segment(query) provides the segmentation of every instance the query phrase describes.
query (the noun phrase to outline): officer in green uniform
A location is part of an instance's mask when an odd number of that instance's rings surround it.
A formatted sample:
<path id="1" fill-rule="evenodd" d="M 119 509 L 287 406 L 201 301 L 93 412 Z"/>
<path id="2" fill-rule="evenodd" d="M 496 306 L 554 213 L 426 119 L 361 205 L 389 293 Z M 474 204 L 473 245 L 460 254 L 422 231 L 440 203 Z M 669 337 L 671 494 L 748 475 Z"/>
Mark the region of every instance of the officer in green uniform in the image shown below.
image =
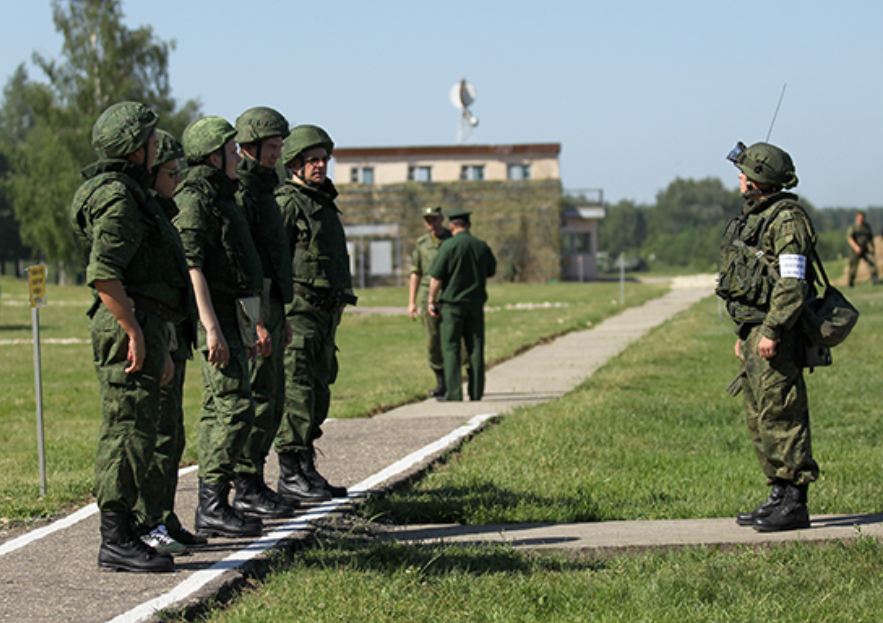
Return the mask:
<path id="1" fill-rule="evenodd" d="M 863 212 L 857 212 L 855 222 L 848 228 L 847 241 L 851 250 L 849 263 L 848 282 L 849 287 L 853 287 L 857 270 L 860 260 L 865 260 L 868 264 L 874 286 L 879 284 L 872 229 L 867 223 Z"/>
<path id="2" fill-rule="evenodd" d="M 93 126 L 92 144 L 100 160 L 83 170 L 84 182 L 74 195 L 71 208 L 71 225 L 83 255 L 87 282 L 95 294 L 95 301 L 89 312 L 94 362 L 100 386 L 102 418 L 95 464 L 97 501 L 101 516 L 101 544 L 97 561 L 103 567 L 119 570 L 145 572 L 172 571 L 173 559 L 142 542 L 134 532 L 135 508 L 155 448 L 161 384 L 170 380 L 174 368 L 169 353 L 169 322 L 178 323 L 186 317 L 189 298 L 186 266 L 179 238 L 161 209 L 148 193 L 153 180 L 151 170 L 156 154 L 156 114 L 138 102 L 121 102 L 110 107 L 101 114 Z"/>
<path id="3" fill-rule="evenodd" d="M 423 219 L 428 232 L 418 238 L 412 256 L 412 265 L 409 286 L 408 315 L 413 320 L 420 314 L 426 332 L 428 361 L 437 381 L 437 386 L 428 394 L 435 397 L 442 396 L 446 393 L 443 359 L 440 341 L 440 319 L 429 314 L 427 304 L 430 278 L 429 270 L 437 254 L 441 243 L 452 235 L 449 229 L 443 226 L 444 218 L 440 205 L 423 209 Z"/>
<path id="4" fill-rule="evenodd" d="M 327 417 L 331 397 L 330 388 L 338 374 L 335 339 L 344 306 L 357 302 L 353 294 L 345 234 L 336 202 L 337 190 L 327 175 L 327 166 L 335 144 L 323 129 L 313 125 L 301 125 L 294 128 L 284 142 L 282 160 L 290 176 L 275 192 L 292 252 L 294 297 L 286 312 L 292 327 L 292 340 L 285 352 L 285 412 L 276 440 L 280 469 L 278 488 L 280 494 L 304 501 L 319 501 L 348 495 L 346 488 L 332 485 L 316 471 L 314 441 L 322 435 L 321 426 Z"/>
<path id="5" fill-rule="evenodd" d="M 741 373 L 748 428 L 758 460 L 771 488 L 770 496 L 755 511 L 739 514 L 737 522 L 760 531 L 773 531 L 808 528 L 810 520 L 806 504 L 808 484 L 817 480 L 819 468 L 812 455 L 807 393 L 803 375 L 803 340 L 799 320 L 804 302 L 815 295 L 812 263 L 816 236 L 810 219 L 799 205 L 797 195 L 782 191 L 797 186 L 798 180 L 791 157 L 777 146 L 759 142 L 747 148 L 741 143 L 727 156 L 739 170 L 740 191 L 747 202 L 741 214 L 729 223 L 722 239 L 721 269 L 717 292 L 727 303 L 728 311 L 736 324 L 735 354 L 741 361 Z"/>
<path id="6" fill-rule="evenodd" d="M 159 551 L 175 555 L 187 553 L 187 547 L 205 544 L 206 538 L 191 533 L 183 527 L 174 510 L 175 497 L 178 479 L 178 468 L 186 444 L 182 403 L 187 361 L 192 358 L 192 347 L 195 340 L 195 305 L 191 304 L 191 314 L 177 326 L 169 322 L 170 338 L 169 352 L 175 367 L 171 381 L 161 387 L 159 418 L 154 456 L 141 489 L 137 508 L 141 521 L 142 540 Z M 182 144 L 168 132 L 157 130 L 157 155 L 152 169 L 154 180 L 150 193 L 170 222 L 178 212 L 173 196 L 180 179 L 180 160 L 184 155 Z"/>
<path id="7" fill-rule="evenodd" d="M 485 378 L 484 347 L 485 335 L 484 304 L 487 300 L 486 281 L 496 273 L 496 260 L 489 246 L 484 242 L 471 234 L 470 212 L 461 208 L 447 212 L 453 236 L 441 245 L 438 254 L 429 271 L 431 277 L 428 301 L 430 314 L 441 319 L 441 339 L 447 390 L 445 396 L 440 396 L 436 400 L 462 401 L 461 370 L 461 339 L 465 345 L 469 360 L 467 388 L 470 400 L 477 401 L 483 397 Z"/>
<path id="8" fill-rule="evenodd" d="M 246 516 L 229 505 L 229 494 L 236 466 L 254 421 L 254 404 L 251 393 L 249 355 L 256 351 L 256 323 L 258 319 L 263 278 L 260 259 L 253 243 L 245 213 L 236 202 L 236 173 L 240 158 L 234 138 L 236 130 L 221 117 L 203 117 L 190 124 L 184 131 L 182 143 L 189 166 L 175 196 L 179 212 L 174 221 L 184 245 L 199 316 L 197 343 L 203 378 L 203 398 L 198 435 L 199 479 L 199 499 L 195 524 L 197 533 L 207 536 L 250 536 L 262 534 L 261 518 Z"/>
<path id="9" fill-rule="evenodd" d="M 289 133 L 289 122 L 276 110 L 266 107 L 254 107 L 245 112 L 236 119 L 237 140 L 243 157 L 238 169 L 239 189 L 236 199 L 245 211 L 262 265 L 263 283 L 261 307 L 262 325 L 258 351 L 251 368 L 251 384 L 255 407 L 255 421 L 236 468 L 234 509 L 270 518 L 294 516 L 297 503 L 279 496 L 265 484 L 264 466 L 284 412 L 284 346 L 290 339 L 290 325 L 287 321 L 284 308 L 293 298 L 291 255 L 280 212 L 273 193 L 279 181 L 275 166 L 281 156 L 283 141 Z"/>

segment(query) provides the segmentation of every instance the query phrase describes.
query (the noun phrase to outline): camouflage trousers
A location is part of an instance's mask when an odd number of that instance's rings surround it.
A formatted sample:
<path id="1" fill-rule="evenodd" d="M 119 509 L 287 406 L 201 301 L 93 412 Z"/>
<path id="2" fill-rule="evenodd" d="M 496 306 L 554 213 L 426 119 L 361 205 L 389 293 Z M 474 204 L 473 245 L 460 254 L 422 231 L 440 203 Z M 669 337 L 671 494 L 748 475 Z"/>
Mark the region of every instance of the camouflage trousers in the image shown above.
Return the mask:
<path id="1" fill-rule="evenodd" d="M 257 354 L 251 365 L 251 385 L 255 408 L 254 423 L 236 468 L 236 473 L 257 475 L 263 477 L 264 464 L 271 448 L 284 413 L 285 383 L 284 361 L 285 353 L 285 315 L 283 303 L 278 298 L 272 297 L 267 305 L 262 306 L 262 316 L 265 327 L 271 335 L 272 353 L 267 357 Z"/>
<path id="2" fill-rule="evenodd" d="M 255 418 L 255 408 L 251 390 L 248 353 L 241 340 L 235 319 L 231 321 L 221 321 L 221 328 L 228 344 L 230 356 L 229 363 L 221 369 L 208 363 L 208 353 L 205 330 L 200 323 L 197 335 L 203 382 L 203 400 L 198 431 L 199 478 L 209 482 L 229 482 L 233 479 L 237 463 L 249 436 Z"/>
<path id="3" fill-rule="evenodd" d="M 172 380 L 161 388 L 156 441 L 153 457 L 140 491 L 136 511 L 139 524 L 148 530 L 163 523 L 171 532 L 180 529 L 181 523 L 174 511 L 175 494 L 177 489 L 179 464 L 185 447 L 184 415 L 182 406 L 184 381 L 186 373 L 187 360 L 182 358 L 174 358 L 175 367 Z"/>
<path id="4" fill-rule="evenodd" d="M 850 286 L 854 284 L 859 263 L 862 259 L 868 263 L 872 279 L 876 279 L 878 273 L 876 263 L 876 258 L 873 250 L 865 248 L 861 253 L 850 252 L 848 275 L 848 282 Z"/>
<path id="5" fill-rule="evenodd" d="M 102 420 L 99 433 L 95 463 L 95 478 L 97 502 L 100 512 L 128 512 L 134 509 L 154 453 L 157 431 L 160 396 L 160 382 L 168 350 L 168 331 L 166 322 L 157 316 L 136 309 L 135 316 L 143 332 L 146 348 L 146 358 L 141 371 L 126 374 L 129 338 L 113 315 L 101 304 L 90 321 L 94 363 L 99 383 Z"/>
<path id="6" fill-rule="evenodd" d="M 337 327 L 341 318 L 341 310 L 325 311 L 311 305 L 296 293 L 288 315 L 293 331 L 293 339 L 285 351 L 285 390 L 284 415 L 276 437 L 276 453 L 297 452 L 310 449 L 314 440 L 322 435 L 321 427 L 328 415 L 331 397 L 330 386 L 335 382 L 338 372 L 335 340 Z"/>
<path id="7" fill-rule="evenodd" d="M 428 311 L 427 299 L 424 299 L 420 308 L 420 313 L 425 331 L 427 340 L 427 349 L 428 361 L 430 368 L 436 371 L 442 371 L 444 368 L 443 354 L 441 344 L 441 318 L 433 317 Z"/>
<path id="8" fill-rule="evenodd" d="M 819 469 L 812 456 L 807 392 L 801 365 L 802 355 L 801 337 L 797 329 L 785 331 L 778 342 L 776 355 L 769 361 L 759 356 L 757 349 L 761 336 L 760 325 L 755 325 L 740 342 L 742 369 L 744 373 L 743 389 L 748 429 L 760 465 L 770 484 L 775 478 L 798 484 L 806 484 L 817 480 Z"/>

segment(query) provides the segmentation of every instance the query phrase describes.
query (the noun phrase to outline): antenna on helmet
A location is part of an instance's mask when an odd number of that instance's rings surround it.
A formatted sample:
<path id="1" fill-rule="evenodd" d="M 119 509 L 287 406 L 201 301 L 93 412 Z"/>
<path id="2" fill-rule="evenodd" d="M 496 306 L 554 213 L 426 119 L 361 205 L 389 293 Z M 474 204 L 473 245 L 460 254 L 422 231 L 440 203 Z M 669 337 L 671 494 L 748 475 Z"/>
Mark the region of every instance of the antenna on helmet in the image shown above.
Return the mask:
<path id="1" fill-rule="evenodd" d="M 775 122 L 785 94 L 787 83 L 784 83 L 772 120 L 767 134 L 765 143 L 769 141 Z"/>

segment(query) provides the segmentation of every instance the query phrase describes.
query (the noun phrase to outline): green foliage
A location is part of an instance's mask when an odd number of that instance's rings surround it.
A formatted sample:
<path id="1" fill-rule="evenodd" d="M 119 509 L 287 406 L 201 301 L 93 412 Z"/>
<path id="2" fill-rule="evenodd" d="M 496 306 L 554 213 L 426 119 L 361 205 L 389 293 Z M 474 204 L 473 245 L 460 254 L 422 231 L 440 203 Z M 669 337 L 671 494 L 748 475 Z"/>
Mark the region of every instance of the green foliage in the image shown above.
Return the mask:
<path id="1" fill-rule="evenodd" d="M 56 30 L 64 36 L 61 58 L 53 61 L 35 52 L 33 61 L 46 77 L 46 83 L 32 81 L 22 64 L 5 86 L 0 119 L 0 151 L 10 163 L 2 182 L 2 190 L 13 207 L 21 228 L 21 239 L 52 261 L 71 261 L 74 257 L 74 241 L 69 231 L 68 216 L 69 201 L 80 182 L 79 171 L 96 158 L 91 147 L 91 127 L 98 115 L 111 104 L 124 100 L 140 101 L 152 108 L 160 117 L 160 126 L 177 135 L 198 113 L 199 103 L 190 100 L 180 109 L 172 97 L 168 76 L 168 60 L 175 43 L 159 40 L 148 25 L 131 31 L 124 26 L 120 0 L 53 0 L 53 14 Z"/>

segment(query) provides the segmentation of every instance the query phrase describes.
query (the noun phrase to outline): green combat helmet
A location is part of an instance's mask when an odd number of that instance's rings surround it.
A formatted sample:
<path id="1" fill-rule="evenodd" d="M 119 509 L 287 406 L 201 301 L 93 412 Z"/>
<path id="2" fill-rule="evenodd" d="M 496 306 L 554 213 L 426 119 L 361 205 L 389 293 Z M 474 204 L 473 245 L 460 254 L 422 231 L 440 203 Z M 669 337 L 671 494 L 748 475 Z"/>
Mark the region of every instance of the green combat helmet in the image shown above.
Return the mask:
<path id="1" fill-rule="evenodd" d="M 759 142 L 747 148 L 741 140 L 726 158 L 736 165 L 750 181 L 788 189 L 795 187 L 798 183 L 798 179 L 793 162 L 789 154 L 783 150 L 769 143 Z"/>
<path id="2" fill-rule="evenodd" d="M 236 141 L 241 144 L 256 143 L 268 138 L 277 137 L 286 138 L 290 134 L 288 122 L 282 114 L 270 107 L 254 107 L 241 114 L 236 120 L 235 125 L 237 131 Z"/>
<path id="3" fill-rule="evenodd" d="M 122 158 L 136 152 L 146 145 L 158 122 L 158 117 L 152 110 L 140 103 L 128 101 L 115 104 L 106 109 L 98 118 L 93 126 L 92 137 L 92 145 L 100 159 Z"/>
<path id="4" fill-rule="evenodd" d="M 182 138 L 183 148 L 188 164 L 197 164 L 209 155 L 222 148 L 232 138 L 237 134 L 235 128 L 224 119 L 216 116 L 207 116 L 193 122 L 185 128 Z"/>
<path id="5" fill-rule="evenodd" d="M 289 136 L 285 139 L 282 152 L 282 161 L 286 166 L 301 154 L 315 147 L 324 147 L 330 157 L 333 151 L 334 144 L 330 136 L 321 128 L 317 126 L 305 124 L 297 126 L 292 130 Z"/>
<path id="6" fill-rule="evenodd" d="M 163 130 L 157 130 L 157 155 L 154 164 L 154 170 L 157 170 L 163 164 L 184 157 L 183 145 L 171 134 Z"/>

